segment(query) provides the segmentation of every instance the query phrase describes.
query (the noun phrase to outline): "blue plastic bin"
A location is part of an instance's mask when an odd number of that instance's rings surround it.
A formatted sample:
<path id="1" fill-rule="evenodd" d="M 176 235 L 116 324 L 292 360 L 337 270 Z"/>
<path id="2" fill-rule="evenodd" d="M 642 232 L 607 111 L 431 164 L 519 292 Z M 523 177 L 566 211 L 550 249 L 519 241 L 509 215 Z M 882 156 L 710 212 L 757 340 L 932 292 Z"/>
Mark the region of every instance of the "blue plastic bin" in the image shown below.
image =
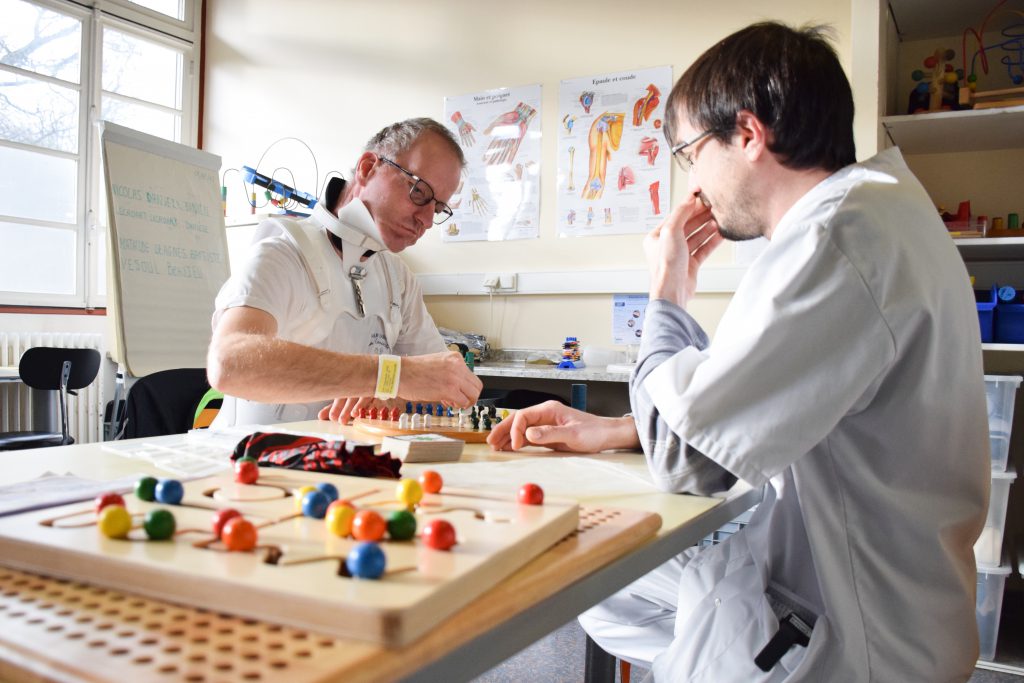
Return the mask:
<path id="1" fill-rule="evenodd" d="M 991 289 L 985 290 L 974 289 L 979 320 L 981 339 L 982 343 L 989 343 L 993 341 L 994 337 L 994 321 L 997 297 L 996 292 L 996 287 L 992 285 Z"/>
<path id="2" fill-rule="evenodd" d="M 998 343 L 1010 343 L 1019 344 L 1024 343 L 1024 294 L 1018 289 L 1012 301 L 998 301 L 995 313 L 993 340 Z"/>

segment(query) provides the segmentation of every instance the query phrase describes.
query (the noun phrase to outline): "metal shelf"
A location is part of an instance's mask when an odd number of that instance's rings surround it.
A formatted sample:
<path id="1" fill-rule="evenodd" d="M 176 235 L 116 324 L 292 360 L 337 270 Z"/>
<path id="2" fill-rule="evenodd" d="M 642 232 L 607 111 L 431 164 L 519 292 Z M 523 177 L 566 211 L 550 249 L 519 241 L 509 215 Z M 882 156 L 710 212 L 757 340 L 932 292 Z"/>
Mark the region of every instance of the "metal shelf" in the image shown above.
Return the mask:
<path id="1" fill-rule="evenodd" d="M 891 140 L 906 154 L 921 154 L 999 150 L 1024 148 L 1024 105 L 1008 107 L 973 110 L 951 111 L 905 115 L 887 116 L 880 119 Z"/>

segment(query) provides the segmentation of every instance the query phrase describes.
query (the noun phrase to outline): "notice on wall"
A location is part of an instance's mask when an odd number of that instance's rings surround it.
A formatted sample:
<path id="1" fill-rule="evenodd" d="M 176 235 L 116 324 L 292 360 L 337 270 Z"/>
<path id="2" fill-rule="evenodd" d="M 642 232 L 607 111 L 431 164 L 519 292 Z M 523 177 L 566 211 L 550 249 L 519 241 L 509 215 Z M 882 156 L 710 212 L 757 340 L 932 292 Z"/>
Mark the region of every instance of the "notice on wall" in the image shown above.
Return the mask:
<path id="1" fill-rule="evenodd" d="M 560 236 L 578 236 L 645 233 L 657 226 L 669 209 L 670 181 L 670 155 L 663 135 L 664 101 L 671 87 L 671 66 L 565 80 L 561 82 L 559 97 L 557 204 L 557 223 Z"/>
<path id="2" fill-rule="evenodd" d="M 541 161 L 541 85 L 514 87 L 444 98 L 444 120 L 459 141 L 467 161 L 458 190 L 450 201 L 454 216 L 441 226 L 443 241 L 450 242 L 484 240 L 496 241 L 535 238 L 539 236 L 539 196 Z"/>
<path id="3" fill-rule="evenodd" d="M 112 301 L 115 342 L 112 353 L 116 361 L 125 363 L 130 374 L 137 377 L 172 368 L 204 367 L 216 294 L 230 273 L 218 177 L 220 157 L 105 122 L 102 131 L 103 161 L 109 214 L 108 247 L 112 285 L 108 294 Z"/>
<path id="4" fill-rule="evenodd" d="M 649 302 L 649 296 L 645 294 L 613 294 L 612 333 L 613 344 L 638 345 L 642 334 L 646 308 Z"/>

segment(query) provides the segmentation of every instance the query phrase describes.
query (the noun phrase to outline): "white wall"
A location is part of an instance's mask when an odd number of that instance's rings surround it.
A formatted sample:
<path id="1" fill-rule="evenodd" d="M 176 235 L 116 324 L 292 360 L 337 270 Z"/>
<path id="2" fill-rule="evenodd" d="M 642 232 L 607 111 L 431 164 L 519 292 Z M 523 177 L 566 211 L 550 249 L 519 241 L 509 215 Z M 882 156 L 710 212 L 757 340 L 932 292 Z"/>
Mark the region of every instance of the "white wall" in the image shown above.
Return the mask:
<path id="1" fill-rule="evenodd" d="M 368 138 L 383 125 L 409 116 L 443 116 L 443 97 L 499 87 L 540 83 L 543 87 L 542 131 L 558 130 L 557 94 L 561 79 L 670 64 L 675 78 L 714 41 L 756 20 L 775 19 L 794 24 L 825 22 L 836 27 L 841 59 L 857 81 L 867 81 L 867 122 L 857 121 L 861 156 L 875 152 L 878 113 L 870 104 L 878 84 L 869 58 L 852 68 L 851 25 L 877 55 L 877 37 L 870 34 L 878 13 L 851 9 L 852 0 L 777 0 L 769 5 L 760 0 L 737 0 L 715 4 L 693 0 L 572 0 L 468 1 L 360 0 L 271 2 L 267 0 L 218 0 L 208 3 L 204 147 L 222 157 L 226 168 L 255 165 L 273 141 L 290 136 L 301 138 L 316 152 L 321 178 L 328 169 L 347 170 Z M 560 239 L 554 230 L 555 135 L 543 138 L 540 239 L 509 242 L 444 244 L 435 230 L 403 255 L 418 273 L 503 272 L 632 269 L 644 266 L 639 235 Z M 440 325 L 488 334 L 493 343 L 506 347 L 558 347 L 568 334 L 594 345 L 611 345 L 609 295 L 495 297 L 493 308 L 487 297 L 429 296 L 428 305 Z M 296 171 L 298 188 L 309 192 L 315 178 L 309 153 L 297 142 L 287 140 L 271 148 L 259 169 L 286 165 Z M 729 297 L 704 294 L 693 308 L 699 320 L 713 332 Z M 238 176 L 228 173 L 230 215 L 248 212 Z M 678 202 L 685 187 L 685 177 L 675 170 L 672 199 Z M 715 254 L 710 266 L 732 264 L 731 246 Z"/>

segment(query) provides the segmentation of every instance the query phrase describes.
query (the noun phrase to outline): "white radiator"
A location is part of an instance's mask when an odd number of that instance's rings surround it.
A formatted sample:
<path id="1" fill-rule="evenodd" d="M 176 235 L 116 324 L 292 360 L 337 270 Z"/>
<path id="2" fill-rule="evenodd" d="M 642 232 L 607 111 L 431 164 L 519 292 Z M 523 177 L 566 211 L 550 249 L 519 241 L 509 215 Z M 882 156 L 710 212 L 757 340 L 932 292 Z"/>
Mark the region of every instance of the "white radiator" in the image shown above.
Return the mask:
<path id="1" fill-rule="evenodd" d="M 24 351 L 35 346 L 45 346 L 63 348 L 94 348 L 102 352 L 102 335 L 95 333 L 16 333 L 0 332 L 0 366 L 17 367 Z M 104 401 L 101 376 L 87 387 L 77 391 L 77 396 L 68 396 L 68 415 L 69 431 L 76 443 L 90 443 L 102 440 L 102 429 Z M 0 431 L 33 430 L 33 409 L 30 389 L 21 383 L 0 383 Z M 55 412 L 59 432 L 59 406 Z M 57 406 L 56 398 L 53 405 Z"/>

